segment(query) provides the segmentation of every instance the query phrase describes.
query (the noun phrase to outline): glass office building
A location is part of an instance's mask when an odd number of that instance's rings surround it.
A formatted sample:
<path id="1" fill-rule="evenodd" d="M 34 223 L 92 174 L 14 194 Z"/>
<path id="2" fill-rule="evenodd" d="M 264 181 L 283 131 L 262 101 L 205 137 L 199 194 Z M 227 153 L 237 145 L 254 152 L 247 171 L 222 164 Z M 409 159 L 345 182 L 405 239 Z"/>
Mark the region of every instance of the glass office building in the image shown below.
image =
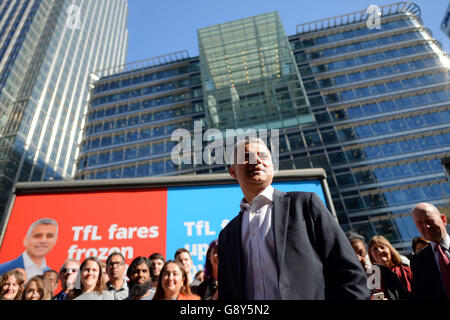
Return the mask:
<path id="1" fill-rule="evenodd" d="M 450 150 L 450 118 L 449 57 L 421 23 L 419 6 L 402 2 L 381 7 L 380 29 L 368 25 L 366 10 L 341 16 L 298 25 L 296 34 L 286 37 L 290 47 L 289 53 L 280 48 L 284 42 L 282 28 L 278 27 L 277 15 L 272 13 L 199 30 L 200 57 L 168 59 L 153 58 L 161 62 L 139 66 L 129 66 L 130 70 L 101 77 L 94 85 L 79 162 L 78 179 L 118 178 L 193 173 L 201 174 L 227 171 L 226 165 L 186 164 L 174 165 L 170 156 L 175 143 L 170 134 L 179 127 L 193 131 L 194 120 L 202 120 L 203 130 L 210 128 L 228 129 L 254 127 L 279 129 L 279 166 L 281 170 L 320 167 L 326 170 L 335 208 L 342 228 L 358 232 L 368 238 L 376 234 L 383 234 L 401 250 L 409 248 L 411 238 L 418 234 L 409 213 L 416 202 L 429 201 L 444 209 L 449 205 L 450 188 L 440 161 Z M 278 59 L 268 48 L 279 46 Z M 270 34 L 265 34 L 264 24 L 271 25 Z M 266 38 L 277 39 L 271 44 L 265 43 Z"/>
<path id="2" fill-rule="evenodd" d="M 123 64 L 126 56 L 127 42 L 127 33 L 126 26 L 128 5 L 126 0 L 6 0 L 0 2 L 0 214 L 4 212 L 14 184 L 19 181 L 29 181 L 54 180 L 71 178 L 75 173 L 75 161 L 78 151 L 89 92 L 90 73 L 101 68 Z"/>

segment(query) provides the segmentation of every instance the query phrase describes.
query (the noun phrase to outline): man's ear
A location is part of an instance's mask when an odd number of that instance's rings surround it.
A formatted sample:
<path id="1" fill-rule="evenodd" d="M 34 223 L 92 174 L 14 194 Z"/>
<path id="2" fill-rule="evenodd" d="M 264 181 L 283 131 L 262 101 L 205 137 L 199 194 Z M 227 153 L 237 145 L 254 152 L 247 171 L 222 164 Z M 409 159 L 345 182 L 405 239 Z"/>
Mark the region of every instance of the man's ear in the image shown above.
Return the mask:
<path id="1" fill-rule="evenodd" d="M 444 222 L 444 225 L 447 225 L 447 218 L 445 214 L 441 214 L 441 216 L 440 216 L 442 221 Z"/>
<path id="2" fill-rule="evenodd" d="M 230 176 L 234 178 L 235 180 L 236 178 L 235 169 L 234 165 L 231 165 L 229 169 L 229 172 Z"/>

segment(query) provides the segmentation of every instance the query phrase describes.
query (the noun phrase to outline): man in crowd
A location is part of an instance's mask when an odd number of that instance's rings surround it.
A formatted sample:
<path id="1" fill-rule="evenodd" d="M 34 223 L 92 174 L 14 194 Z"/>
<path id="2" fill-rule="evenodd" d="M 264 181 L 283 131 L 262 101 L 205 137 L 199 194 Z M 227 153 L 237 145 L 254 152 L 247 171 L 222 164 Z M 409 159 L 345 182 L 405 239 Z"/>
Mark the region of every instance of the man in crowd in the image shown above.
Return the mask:
<path id="1" fill-rule="evenodd" d="M 184 267 L 185 270 L 188 277 L 188 282 L 189 286 L 196 285 L 192 272 L 193 263 L 190 252 L 185 248 L 180 248 L 176 251 L 174 259 L 180 262 L 181 262 Z"/>
<path id="2" fill-rule="evenodd" d="M 129 279 L 129 295 L 128 300 L 152 300 L 156 290 L 156 288 L 152 286 L 152 278 L 153 274 L 154 266 L 151 260 L 145 257 L 140 256 L 134 259 L 128 268 L 127 275 Z"/>
<path id="3" fill-rule="evenodd" d="M 107 283 L 107 290 L 112 291 L 115 297 L 115 300 L 123 300 L 127 298 L 129 294 L 128 286 L 124 278 L 126 270 L 125 259 L 120 252 L 113 252 L 108 256 L 106 263 L 106 270 L 109 277 L 109 281 Z"/>
<path id="4" fill-rule="evenodd" d="M 269 150 L 261 139 L 251 138 L 236 144 L 234 150 L 233 163 L 229 169 L 230 175 L 238 181 L 244 196 L 241 202 L 241 211 L 219 234 L 219 261 L 218 278 L 219 300 L 227 300 L 304 299 L 308 300 L 327 299 L 370 299 L 370 293 L 366 283 L 367 277 L 342 229 L 315 193 L 295 192 L 285 193 L 275 189 L 271 186 L 274 174 L 274 167 Z"/>
<path id="5" fill-rule="evenodd" d="M 17 268 L 24 268 L 29 279 L 36 275 L 43 275 L 45 271 L 50 270 L 50 269 L 47 265 L 45 257 L 53 248 L 57 241 L 58 229 L 58 225 L 55 220 L 48 218 L 44 218 L 38 220 L 31 224 L 25 237 L 23 243 L 26 248 L 22 255 L 15 259 L 0 265 L 0 275 L 10 270 Z"/>
<path id="6" fill-rule="evenodd" d="M 54 298 L 54 300 L 64 300 L 69 293 L 69 291 L 75 288 L 75 286 L 80 267 L 80 263 L 78 260 L 70 259 L 63 264 L 60 270 L 59 277 L 61 284 L 61 290 Z"/>
<path id="7" fill-rule="evenodd" d="M 411 269 L 413 274 L 412 295 L 412 299 L 429 300 L 443 300 L 450 299 L 450 257 L 449 253 L 450 239 L 446 229 L 447 221 L 447 217 L 442 213 L 433 205 L 429 203 L 419 203 L 412 209 L 412 217 L 418 230 L 426 240 L 430 241 L 430 245 L 417 252 L 411 262 Z"/>
<path id="8" fill-rule="evenodd" d="M 160 273 L 161 270 L 164 265 L 165 261 L 165 259 L 163 255 L 159 253 L 152 253 L 149 258 L 153 264 L 154 268 L 152 276 L 152 285 L 155 289 L 157 286 L 158 280 Z"/>
<path id="9" fill-rule="evenodd" d="M 48 280 L 51 286 L 51 291 L 53 296 L 58 286 L 59 277 L 59 273 L 56 271 L 52 269 L 46 271 L 43 276 Z"/>

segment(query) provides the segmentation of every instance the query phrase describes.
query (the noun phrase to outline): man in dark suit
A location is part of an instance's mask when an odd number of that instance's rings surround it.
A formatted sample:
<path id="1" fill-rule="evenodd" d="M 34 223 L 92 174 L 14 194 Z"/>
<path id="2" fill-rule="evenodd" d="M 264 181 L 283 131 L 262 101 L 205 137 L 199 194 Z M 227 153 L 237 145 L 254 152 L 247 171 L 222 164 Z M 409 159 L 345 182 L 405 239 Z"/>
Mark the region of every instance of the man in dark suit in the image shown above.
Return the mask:
<path id="1" fill-rule="evenodd" d="M 445 300 L 450 298 L 450 284 L 446 275 L 450 273 L 450 265 L 441 260 L 449 259 L 450 238 L 446 230 L 447 220 L 446 216 L 440 212 L 435 206 L 429 203 L 419 203 L 412 209 L 412 217 L 418 230 L 426 240 L 431 241 L 429 245 L 418 252 L 411 261 L 411 269 L 413 274 L 412 291 L 412 298 L 423 300 Z"/>
<path id="2" fill-rule="evenodd" d="M 365 273 L 344 233 L 318 196 L 313 193 L 295 192 L 285 193 L 275 189 L 271 185 L 275 173 L 270 153 L 263 141 L 259 139 L 250 139 L 235 145 L 233 165 L 229 169 L 230 175 L 238 180 L 244 195 L 241 205 L 241 211 L 219 234 L 219 258 L 218 281 L 219 299 L 231 300 L 302 299 L 308 300 L 325 299 L 370 299 L 370 294 Z"/>

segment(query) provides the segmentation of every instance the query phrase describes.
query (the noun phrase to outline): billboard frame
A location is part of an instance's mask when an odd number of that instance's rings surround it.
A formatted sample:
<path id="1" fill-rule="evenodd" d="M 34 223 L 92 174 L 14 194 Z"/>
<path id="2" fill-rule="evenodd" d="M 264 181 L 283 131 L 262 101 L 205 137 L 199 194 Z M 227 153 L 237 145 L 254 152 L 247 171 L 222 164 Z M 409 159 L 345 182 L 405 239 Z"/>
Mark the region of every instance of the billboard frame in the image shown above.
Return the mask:
<path id="1" fill-rule="evenodd" d="M 8 206 L 7 213 L 2 222 L 0 237 L 0 248 L 2 245 L 14 204 L 16 196 L 20 195 L 31 194 L 63 193 L 68 192 L 81 192 L 115 190 L 140 189 L 157 189 L 173 187 L 194 187 L 199 186 L 237 184 L 237 180 L 233 179 L 229 174 L 223 173 L 218 174 L 166 176 L 158 177 L 153 177 L 122 179 L 82 180 L 31 182 L 20 182 L 16 183 L 13 189 L 13 195 Z M 273 182 L 307 181 L 316 180 L 320 181 L 326 203 L 328 209 L 336 220 L 338 222 L 330 191 L 327 183 L 325 170 L 321 168 L 315 168 L 311 169 L 282 170 L 277 172 L 274 177 Z"/>

